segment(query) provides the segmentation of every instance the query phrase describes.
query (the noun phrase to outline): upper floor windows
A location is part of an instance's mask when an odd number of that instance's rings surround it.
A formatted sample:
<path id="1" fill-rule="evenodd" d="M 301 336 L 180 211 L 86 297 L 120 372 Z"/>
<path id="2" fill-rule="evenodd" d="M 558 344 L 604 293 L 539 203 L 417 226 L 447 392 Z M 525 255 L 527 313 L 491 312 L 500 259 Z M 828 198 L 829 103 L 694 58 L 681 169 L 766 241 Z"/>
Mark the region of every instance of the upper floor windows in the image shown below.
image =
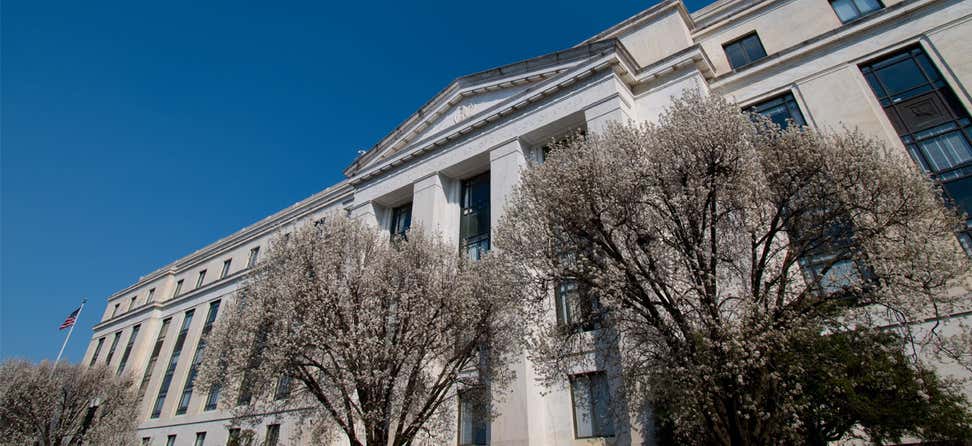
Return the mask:
<path id="1" fill-rule="evenodd" d="M 791 123 L 798 126 L 805 126 L 806 122 L 793 95 L 790 92 L 783 95 L 754 105 L 748 108 L 747 111 L 760 114 L 769 119 L 783 129 L 787 128 Z"/>
<path id="2" fill-rule="evenodd" d="M 600 305 L 598 299 L 589 290 L 581 289 L 576 280 L 567 279 L 560 281 L 555 291 L 555 300 L 557 323 L 569 330 L 575 332 L 590 331 L 600 328 Z"/>
<path id="3" fill-rule="evenodd" d="M 570 376 L 570 385 L 575 431 L 575 438 L 608 437 L 614 437 L 614 421 L 610 404 L 609 385 L 605 371 Z"/>
<path id="4" fill-rule="evenodd" d="M 862 72 L 896 131 L 912 157 L 919 166 L 940 182 L 949 199 L 968 215 L 972 215 L 972 121 L 969 114 L 922 48 L 918 46 L 902 50 L 861 66 Z M 972 253 L 972 218 L 966 224 L 966 230 L 958 235 L 967 252 Z"/>
<path id="5" fill-rule="evenodd" d="M 408 203 L 397 207 L 392 210 L 392 217 L 390 227 L 390 232 L 393 237 L 405 238 L 406 234 L 410 227 L 411 223 L 412 203 Z"/>
<path id="6" fill-rule="evenodd" d="M 90 359 L 89 363 L 89 367 L 93 366 L 96 362 L 99 356 L 105 340 L 106 338 L 102 337 L 98 339 L 97 345 Z"/>
<path id="7" fill-rule="evenodd" d="M 156 289 L 155 288 L 151 288 L 148 293 L 148 295 L 146 299 L 146 304 L 153 302 Z"/>
<path id="8" fill-rule="evenodd" d="M 737 69 L 752 63 L 768 55 L 755 31 L 723 45 L 728 61 L 732 69 Z"/>
<path id="9" fill-rule="evenodd" d="M 225 278 L 229 273 L 232 261 L 232 258 L 228 259 L 226 259 L 223 263 L 222 269 L 220 274 L 220 278 Z"/>
<path id="10" fill-rule="evenodd" d="M 875 11 L 882 9 L 883 7 L 879 0 L 831 0 L 830 3 L 835 12 L 842 23 L 847 23 Z"/>
<path id="11" fill-rule="evenodd" d="M 207 270 L 203 270 L 198 273 L 198 275 L 196 283 L 195 288 L 199 288 L 203 285 Z"/>
<path id="12" fill-rule="evenodd" d="M 490 248 L 490 173 L 486 172 L 477 176 L 463 181 L 461 189 L 460 243 L 463 250 L 469 258 L 477 260 L 483 256 Z"/>
<path id="13" fill-rule="evenodd" d="M 133 328 L 120 361 L 116 374 L 121 375 L 125 368 L 130 355 L 140 330 L 140 325 L 135 325 Z"/>
<path id="14" fill-rule="evenodd" d="M 260 248 L 259 246 L 255 247 L 250 250 L 247 266 L 248 267 L 252 267 L 256 265 L 258 259 Z"/>
<path id="15" fill-rule="evenodd" d="M 118 314 L 120 307 L 120 303 L 116 303 L 113 308 L 113 310 L 111 316 L 112 318 L 116 316 Z"/>

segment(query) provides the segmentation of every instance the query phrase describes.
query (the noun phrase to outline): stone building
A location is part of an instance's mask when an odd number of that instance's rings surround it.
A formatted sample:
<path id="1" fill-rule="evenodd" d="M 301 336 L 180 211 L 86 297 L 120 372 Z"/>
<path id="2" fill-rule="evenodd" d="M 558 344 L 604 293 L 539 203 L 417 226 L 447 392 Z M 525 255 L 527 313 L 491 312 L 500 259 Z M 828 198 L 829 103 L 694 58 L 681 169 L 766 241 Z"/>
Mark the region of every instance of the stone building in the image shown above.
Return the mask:
<path id="1" fill-rule="evenodd" d="M 394 232 L 409 224 L 435 228 L 472 257 L 489 248 L 491 232 L 502 215 L 504 201 L 520 173 L 550 139 L 577 129 L 598 133 L 611 121 L 652 121 L 673 97 L 688 89 L 722 95 L 746 109 L 751 108 L 782 123 L 787 120 L 821 129 L 854 127 L 905 151 L 945 188 L 958 205 L 972 214 L 972 0 L 721 0 L 690 14 L 680 0 L 666 0 L 576 45 L 563 50 L 456 79 L 344 170 L 347 179 L 153 272 L 109 297 L 84 359 L 85 364 L 103 363 L 134 375 L 143 401 L 137 416 L 143 445 L 225 445 L 230 434 L 226 426 L 228 417 L 217 397 L 193 386 L 194 365 L 201 356 L 200 342 L 217 316 L 220 302 L 230 298 L 274 233 L 343 212 Z M 531 445 L 650 444 L 631 426 L 586 422 L 578 413 L 596 411 L 597 407 L 573 407 L 570 386 L 542 395 L 525 360 L 517 366 L 517 380 L 498 417 L 486 426 L 460 419 L 458 444 Z M 269 437 L 288 445 L 291 424 L 270 422 L 255 430 L 257 445 Z M 474 228 L 462 215 L 489 215 Z M 967 250 L 972 250 L 969 232 L 957 234 Z M 586 382 L 588 391 L 601 385 L 595 373 Z"/>

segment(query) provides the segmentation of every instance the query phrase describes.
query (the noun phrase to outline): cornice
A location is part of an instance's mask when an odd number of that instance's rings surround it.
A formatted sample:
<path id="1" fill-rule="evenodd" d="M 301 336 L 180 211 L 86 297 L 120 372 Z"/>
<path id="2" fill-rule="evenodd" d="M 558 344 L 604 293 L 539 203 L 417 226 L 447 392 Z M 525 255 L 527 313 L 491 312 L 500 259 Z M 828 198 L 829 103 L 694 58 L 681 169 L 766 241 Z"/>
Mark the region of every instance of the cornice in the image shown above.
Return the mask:
<path id="1" fill-rule="evenodd" d="M 658 17 L 672 9 L 676 9 L 690 30 L 694 27 L 694 21 L 681 0 L 665 0 L 644 10 L 633 16 L 581 42 L 576 46 L 586 45 L 595 42 L 617 37 L 632 28 Z"/>
<path id="2" fill-rule="evenodd" d="M 733 83 L 741 82 L 763 73 L 770 69 L 778 68 L 784 63 L 792 60 L 801 55 L 814 51 L 819 51 L 833 45 L 843 42 L 847 39 L 885 25 L 907 15 L 915 13 L 931 5 L 945 3 L 939 0 L 905 0 L 899 3 L 883 9 L 797 44 L 774 53 L 740 69 L 726 73 L 711 80 L 710 85 L 713 89 L 719 89 Z"/>

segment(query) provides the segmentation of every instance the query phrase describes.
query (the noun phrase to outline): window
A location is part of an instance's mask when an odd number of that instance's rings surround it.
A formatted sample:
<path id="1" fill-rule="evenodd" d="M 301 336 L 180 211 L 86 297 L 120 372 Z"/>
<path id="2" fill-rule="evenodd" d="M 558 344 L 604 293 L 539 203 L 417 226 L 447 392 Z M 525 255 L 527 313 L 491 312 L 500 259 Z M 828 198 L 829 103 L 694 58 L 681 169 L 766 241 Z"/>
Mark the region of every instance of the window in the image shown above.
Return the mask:
<path id="1" fill-rule="evenodd" d="M 120 303 L 116 303 L 114 306 L 113 311 L 111 315 L 112 318 L 116 316 L 118 314 L 120 307 Z"/>
<path id="2" fill-rule="evenodd" d="M 412 203 L 408 203 L 397 207 L 392 210 L 392 216 L 390 228 L 390 232 L 392 236 L 404 239 L 411 223 Z"/>
<path id="3" fill-rule="evenodd" d="M 181 415 L 186 413 L 192 396 L 194 385 L 194 381 L 198 373 L 198 369 L 202 361 L 208 335 L 211 331 L 220 306 L 220 301 L 217 300 L 210 303 L 206 318 L 190 367 L 176 411 L 176 415 Z"/>
<path id="4" fill-rule="evenodd" d="M 972 217 L 972 124 L 969 114 L 920 46 L 916 46 L 889 55 L 861 66 L 862 72 L 893 126 L 915 162 L 934 179 L 938 180 L 951 203 Z M 961 242 L 968 253 L 972 254 L 972 218 L 966 222 L 966 229 L 958 234 Z"/>
<path id="5" fill-rule="evenodd" d="M 264 446 L 275 446 L 279 443 L 279 438 L 280 424 L 271 424 L 267 426 L 266 438 L 265 436 Z"/>
<path id="6" fill-rule="evenodd" d="M 575 432 L 575 438 L 606 437 L 614 437 L 614 422 L 610 407 L 610 399 L 609 388 L 606 375 L 604 371 L 570 376 L 570 384 Z"/>
<path id="7" fill-rule="evenodd" d="M 316 220 L 315 220 L 313 224 L 315 228 L 321 229 L 325 224 L 326 222 L 326 217 L 322 217 Z"/>
<path id="8" fill-rule="evenodd" d="M 173 446 L 175 445 L 176 435 L 168 435 L 167 437 L 166 446 Z"/>
<path id="9" fill-rule="evenodd" d="M 165 318 L 162 322 L 158 335 L 149 360 L 145 369 L 142 380 L 139 387 L 139 401 L 143 397 L 154 370 L 154 368 L 159 356 L 166 337 L 167 330 L 172 318 Z"/>
<path id="10" fill-rule="evenodd" d="M 740 38 L 723 45 L 728 61 L 732 69 L 735 70 L 759 60 L 767 55 L 756 32 L 755 31 Z"/>
<path id="11" fill-rule="evenodd" d="M 229 436 L 227 442 L 227 446 L 247 446 L 251 444 L 253 437 L 253 431 L 249 430 L 242 430 L 239 428 L 229 428 Z"/>
<path id="12" fill-rule="evenodd" d="M 255 247 L 250 250 L 248 262 L 247 267 L 251 267 L 255 266 L 256 262 L 257 262 L 260 248 L 258 245 L 257 247 Z"/>
<path id="13" fill-rule="evenodd" d="M 275 390 L 274 395 L 274 400 L 283 400 L 288 398 L 291 392 L 292 378 L 289 374 L 284 374 L 279 377 Z"/>
<path id="14" fill-rule="evenodd" d="M 792 94 L 787 93 L 783 95 L 751 106 L 746 111 L 763 115 L 781 128 L 786 129 L 791 123 L 798 126 L 805 126 L 806 122 Z"/>
<path id="15" fill-rule="evenodd" d="M 183 322 L 176 340 L 172 354 L 163 378 L 155 404 L 150 418 L 157 418 L 161 415 L 161 411 L 177 366 L 194 313 L 194 310 L 188 310 L 184 316 Z"/>
<path id="16" fill-rule="evenodd" d="M 468 257 L 475 260 L 480 259 L 490 248 L 490 173 L 487 172 L 462 182 L 461 193 L 460 236 L 461 247 Z"/>
<path id="17" fill-rule="evenodd" d="M 174 298 L 180 295 L 184 281 L 185 280 L 179 280 L 177 283 L 173 293 L 173 298 Z"/>
<path id="18" fill-rule="evenodd" d="M 156 289 L 155 288 L 151 288 L 146 299 L 146 304 L 153 302 Z"/>
<path id="19" fill-rule="evenodd" d="M 883 7 L 879 0 L 831 0 L 830 3 L 835 12 L 842 23 L 847 23 L 875 11 L 882 9 Z"/>
<path id="20" fill-rule="evenodd" d="M 89 367 L 93 366 L 96 362 L 100 354 L 105 338 L 103 337 L 98 339 L 97 345 L 89 362 Z"/>
<path id="21" fill-rule="evenodd" d="M 600 305 L 598 299 L 589 290 L 580 288 L 576 280 L 568 279 L 560 281 L 555 291 L 555 299 L 557 323 L 571 331 L 576 332 L 590 331 L 601 328 L 600 319 Z"/>
<path id="22" fill-rule="evenodd" d="M 140 325 L 135 325 L 133 328 L 120 361 L 116 374 L 121 375 L 125 368 L 131 352 L 136 341 L 138 334 L 140 330 Z"/>
<path id="23" fill-rule="evenodd" d="M 486 409 L 483 407 L 485 403 L 482 388 L 473 388 L 459 393 L 459 446 L 487 445 L 489 441 L 489 423 L 485 413 Z"/>
<path id="24" fill-rule="evenodd" d="M 137 296 L 136 294 L 136 296 L 132 296 L 130 300 L 130 304 L 128 310 L 129 311 L 133 310 L 135 307 Z"/>
<path id="25" fill-rule="evenodd" d="M 850 216 L 845 211 L 820 209 L 816 212 L 806 214 L 804 218 L 800 219 L 789 229 L 794 243 L 798 244 L 803 255 L 799 261 L 806 279 L 822 294 L 832 294 L 840 292 L 851 286 L 864 284 L 864 280 L 872 276 L 865 264 L 855 259 L 855 251 L 859 249 L 854 241 L 854 227 Z"/>
<path id="26" fill-rule="evenodd" d="M 206 275 L 207 270 L 203 270 L 198 273 L 198 275 L 196 283 L 195 288 L 198 288 L 202 286 Z"/>
<path id="27" fill-rule="evenodd" d="M 220 387 L 218 384 L 214 384 L 210 389 L 208 393 L 206 403 L 203 410 L 208 411 L 214 410 L 217 408 L 220 391 Z"/>
<path id="28" fill-rule="evenodd" d="M 206 436 L 206 432 L 197 432 L 196 435 L 195 439 L 194 446 L 204 446 L 204 444 Z"/>
<path id="29" fill-rule="evenodd" d="M 232 261 L 232 258 L 228 259 L 226 259 L 223 263 L 222 269 L 221 271 L 220 278 L 226 278 L 229 273 Z"/>
<path id="30" fill-rule="evenodd" d="M 142 437 L 141 440 L 141 444 L 142 446 L 146 446 L 150 445 L 151 441 L 151 437 Z"/>

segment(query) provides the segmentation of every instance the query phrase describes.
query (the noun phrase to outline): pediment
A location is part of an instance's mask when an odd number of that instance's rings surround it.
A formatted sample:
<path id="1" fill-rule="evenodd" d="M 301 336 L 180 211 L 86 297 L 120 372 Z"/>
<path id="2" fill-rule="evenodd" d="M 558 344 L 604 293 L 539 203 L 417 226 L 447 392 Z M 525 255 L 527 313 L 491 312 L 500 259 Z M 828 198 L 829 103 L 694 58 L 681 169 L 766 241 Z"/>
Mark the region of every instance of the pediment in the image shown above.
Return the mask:
<path id="1" fill-rule="evenodd" d="M 411 149 L 456 131 L 466 132 L 470 126 L 481 126 L 483 117 L 498 109 L 514 104 L 526 97 L 546 88 L 568 73 L 589 61 L 615 50 L 615 41 L 605 41 L 574 48 L 459 78 L 438 94 L 372 148 L 362 154 L 344 172 L 349 176 L 372 167 Z"/>

